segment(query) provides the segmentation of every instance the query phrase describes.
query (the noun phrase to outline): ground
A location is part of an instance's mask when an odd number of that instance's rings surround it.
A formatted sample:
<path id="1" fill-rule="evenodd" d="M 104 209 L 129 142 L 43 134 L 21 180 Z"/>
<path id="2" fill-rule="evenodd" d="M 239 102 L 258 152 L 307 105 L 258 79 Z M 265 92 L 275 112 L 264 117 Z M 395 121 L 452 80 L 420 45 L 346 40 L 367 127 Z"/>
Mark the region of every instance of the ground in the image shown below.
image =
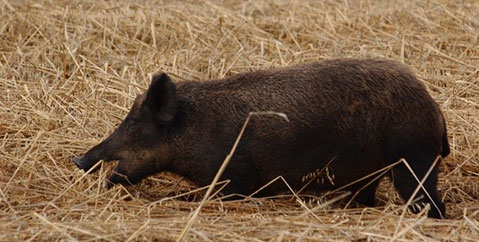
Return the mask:
<path id="1" fill-rule="evenodd" d="M 101 172 L 87 176 L 70 161 L 71 157 L 79 155 L 109 135 L 127 113 L 136 95 L 147 89 L 150 73 L 164 71 L 178 81 L 190 79 L 205 81 L 247 71 L 340 57 L 381 57 L 403 62 L 411 68 L 424 83 L 445 114 L 452 153 L 441 163 L 439 189 L 447 208 L 448 219 L 436 220 L 404 212 L 404 205 L 387 180 L 381 185 L 377 195 L 380 206 L 375 208 L 358 207 L 345 209 L 335 199 L 339 194 L 295 198 L 288 194 L 275 198 L 251 199 L 239 202 L 223 202 L 216 199 L 206 202 L 185 238 L 189 241 L 372 240 L 477 240 L 479 234 L 479 1 L 471 0 L 391 1 L 387 0 L 301 1 L 290 0 L 256 1 L 225 0 L 221 1 L 137 1 L 1 0 L 0 5 L 0 191 L 0 241 L 25 240 L 103 240 L 114 241 L 137 240 L 175 240 L 181 234 L 203 193 L 179 177 L 169 174 L 158 174 L 133 187 L 116 186 L 106 191 L 102 185 L 112 165 L 105 165 Z"/>

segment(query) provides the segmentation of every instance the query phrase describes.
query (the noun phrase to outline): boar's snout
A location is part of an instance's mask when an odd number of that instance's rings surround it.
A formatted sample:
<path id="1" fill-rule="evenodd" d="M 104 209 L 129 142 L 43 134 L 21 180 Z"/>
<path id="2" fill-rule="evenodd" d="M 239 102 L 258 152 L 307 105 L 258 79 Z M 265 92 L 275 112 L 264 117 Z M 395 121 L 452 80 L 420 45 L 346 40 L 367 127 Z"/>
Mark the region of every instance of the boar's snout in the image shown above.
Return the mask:
<path id="1" fill-rule="evenodd" d="M 74 157 L 72 158 L 72 162 L 80 169 L 85 171 L 86 172 L 90 170 L 98 161 L 99 160 L 95 160 L 89 159 L 84 155 L 79 157 Z M 89 172 L 94 172 L 99 169 L 99 166 L 96 167 L 96 168 Z"/>
<path id="2" fill-rule="evenodd" d="M 84 155 L 79 157 L 74 157 L 72 158 L 72 162 L 80 169 L 85 171 L 86 172 L 92 168 L 97 162 L 99 160 L 89 160 Z M 94 172 L 99 169 L 99 166 L 97 167 L 90 172 Z"/>
<path id="3" fill-rule="evenodd" d="M 83 160 L 82 162 L 83 156 L 80 157 L 74 157 L 73 156 L 72 161 L 79 169 L 84 170 L 85 170 L 86 167 L 85 166 Z"/>
<path id="4" fill-rule="evenodd" d="M 77 157 L 73 157 L 71 161 L 80 169 L 85 171 L 86 172 L 90 170 L 93 166 L 99 162 L 99 160 L 112 160 L 116 158 L 111 155 L 109 151 L 109 143 L 111 143 L 109 138 L 102 142 L 86 152 L 84 155 Z M 89 172 L 94 172 L 99 169 L 99 165 L 96 168 Z"/>

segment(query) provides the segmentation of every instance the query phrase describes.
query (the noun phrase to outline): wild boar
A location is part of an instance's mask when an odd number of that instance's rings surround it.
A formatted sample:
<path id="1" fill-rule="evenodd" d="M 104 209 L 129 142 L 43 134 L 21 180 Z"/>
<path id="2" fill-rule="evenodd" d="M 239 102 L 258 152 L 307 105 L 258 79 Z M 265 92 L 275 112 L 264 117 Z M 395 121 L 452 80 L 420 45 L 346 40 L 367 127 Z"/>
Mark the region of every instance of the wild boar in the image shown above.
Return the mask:
<path id="1" fill-rule="evenodd" d="M 78 158 L 73 158 L 73 162 L 81 169 L 87 171 L 100 160 L 120 160 L 109 180 L 109 184 L 133 184 L 150 175 L 164 171 L 172 172 L 183 176 L 199 186 L 205 186 L 211 182 L 232 146 L 246 118 L 251 111 L 278 111 L 286 114 L 290 122 L 271 116 L 253 116 L 230 163 L 221 178 L 231 182 L 222 190 L 223 194 L 250 194 L 280 175 L 297 191 L 307 185 L 306 190 L 321 191 L 339 188 L 375 172 L 404 158 L 419 180 L 423 179 L 428 171 L 432 169 L 423 185 L 427 193 L 421 188 L 415 197 L 421 205 L 430 204 L 429 217 L 440 218 L 445 215 L 445 207 L 440 199 L 437 187 L 438 165 L 434 163 L 438 156 L 446 157 L 450 151 L 447 137 L 445 120 L 437 104 L 428 93 L 424 85 L 403 65 L 389 60 L 377 59 L 336 59 L 298 65 L 278 69 L 258 71 L 235 75 L 225 79 L 209 81 L 183 81 L 175 84 L 167 74 L 154 75 L 147 91 L 137 97 L 129 113 L 116 130 L 105 140 Z M 407 200 L 412 196 L 419 183 L 405 163 L 398 163 L 388 173 L 401 197 Z M 372 176 L 345 188 L 355 194 L 354 201 L 369 206 L 375 206 L 375 193 L 379 180 Z M 256 195 L 261 196 L 271 195 L 286 190 L 284 183 L 275 182 Z M 304 177 L 310 177 L 314 182 L 305 181 Z"/>

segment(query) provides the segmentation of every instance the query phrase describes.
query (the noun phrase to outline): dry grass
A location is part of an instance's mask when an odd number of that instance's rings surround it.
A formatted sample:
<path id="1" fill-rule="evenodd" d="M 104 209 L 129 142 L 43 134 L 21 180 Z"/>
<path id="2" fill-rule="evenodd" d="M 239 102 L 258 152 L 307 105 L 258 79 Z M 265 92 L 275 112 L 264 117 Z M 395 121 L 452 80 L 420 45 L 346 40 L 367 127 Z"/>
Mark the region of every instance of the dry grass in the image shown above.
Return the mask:
<path id="1" fill-rule="evenodd" d="M 372 208 L 343 209 L 340 203 L 327 202 L 335 196 L 305 199 L 301 202 L 286 196 L 270 199 L 252 199 L 240 202 L 223 202 L 216 200 L 207 202 L 186 237 L 188 241 L 299 240 L 478 240 L 479 229 L 479 1 L 471 0 L 390 1 L 386 0 L 305 1 L 285 0 L 244 2 L 239 0 L 178 2 L 174 1 L 87 1 L 51 0 L 29 1 L 0 0 L 0 219 L 0 240 L 173 240 L 178 237 L 198 203 L 201 193 L 188 193 L 195 188 L 172 174 L 160 174 L 132 187 L 117 186 L 108 191 L 102 188 L 109 166 L 105 166 L 100 173 L 87 177 L 70 162 L 70 158 L 81 153 L 107 136 L 125 115 L 135 96 L 148 86 L 148 72 L 166 71 L 178 80 L 218 78 L 241 72 L 327 58 L 380 56 L 398 60 L 410 66 L 425 83 L 444 111 L 448 123 L 452 154 L 442 163 L 439 187 L 447 207 L 449 220 L 426 219 L 423 215 L 408 214 L 401 219 L 402 203 L 387 181 L 378 192 L 380 207 Z"/>

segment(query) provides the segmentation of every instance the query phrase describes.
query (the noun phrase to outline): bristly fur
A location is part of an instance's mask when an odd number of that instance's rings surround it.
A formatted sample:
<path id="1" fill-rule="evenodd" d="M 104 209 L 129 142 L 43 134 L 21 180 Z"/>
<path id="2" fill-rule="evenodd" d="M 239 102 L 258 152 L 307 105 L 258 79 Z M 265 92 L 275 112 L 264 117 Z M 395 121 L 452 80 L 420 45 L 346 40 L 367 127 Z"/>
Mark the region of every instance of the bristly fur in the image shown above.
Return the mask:
<path id="1" fill-rule="evenodd" d="M 299 189 L 305 184 L 303 178 L 318 170 L 327 170 L 329 174 L 314 174 L 326 177 L 322 182 L 311 182 L 306 189 L 315 191 L 333 189 L 352 182 L 404 158 L 408 161 L 417 176 L 421 179 L 438 155 L 446 156 L 449 152 L 445 121 L 438 106 L 428 93 L 424 85 L 403 65 L 392 61 L 379 59 L 338 59 L 299 65 L 286 68 L 240 74 L 224 79 L 205 82 L 187 81 L 158 88 L 152 83 L 145 97 L 138 98 L 145 101 L 136 103 L 125 120 L 142 120 L 139 133 L 149 130 L 147 135 L 130 138 L 129 142 L 110 141 L 118 144 L 108 146 L 108 150 L 120 149 L 122 155 L 118 171 L 127 176 L 129 182 L 138 181 L 150 174 L 167 170 L 181 175 L 201 186 L 210 183 L 233 142 L 249 112 L 254 111 L 277 111 L 287 114 L 290 122 L 274 117 L 265 116 L 253 117 L 231 161 L 222 178 L 231 180 L 230 184 L 222 191 L 227 194 L 236 193 L 248 195 L 278 176 L 283 176 L 294 189 Z M 392 169 L 391 174 L 395 185 L 403 199 L 408 199 L 418 184 L 405 166 L 401 164 Z M 440 209 L 431 209 L 429 217 L 444 217 L 445 209 L 437 191 L 437 165 L 424 184 L 433 201 L 423 198 L 420 202 L 433 203 Z M 354 200 L 367 205 L 374 205 L 375 192 L 378 180 L 359 192 L 374 177 L 346 188 L 358 193 Z M 278 182 L 264 190 L 258 195 L 269 195 L 286 189 L 285 185 Z M 168 124 L 155 122 L 153 116 L 174 117 Z M 135 152 L 122 151 L 122 144 L 134 147 Z M 82 163 L 92 164 L 103 157 L 96 156 Z M 120 128 L 111 136 L 122 137 L 125 128 Z M 163 76 L 166 83 L 172 81 L 164 74 L 153 77 L 155 81 Z M 124 179 L 114 177 L 111 183 L 127 183 Z M 147 100 L 156 100 L 154 106 Z M 425 195 L 422 189 L 417 196 Z M 325 167 L 333 157 L 334 161 Z"/>

